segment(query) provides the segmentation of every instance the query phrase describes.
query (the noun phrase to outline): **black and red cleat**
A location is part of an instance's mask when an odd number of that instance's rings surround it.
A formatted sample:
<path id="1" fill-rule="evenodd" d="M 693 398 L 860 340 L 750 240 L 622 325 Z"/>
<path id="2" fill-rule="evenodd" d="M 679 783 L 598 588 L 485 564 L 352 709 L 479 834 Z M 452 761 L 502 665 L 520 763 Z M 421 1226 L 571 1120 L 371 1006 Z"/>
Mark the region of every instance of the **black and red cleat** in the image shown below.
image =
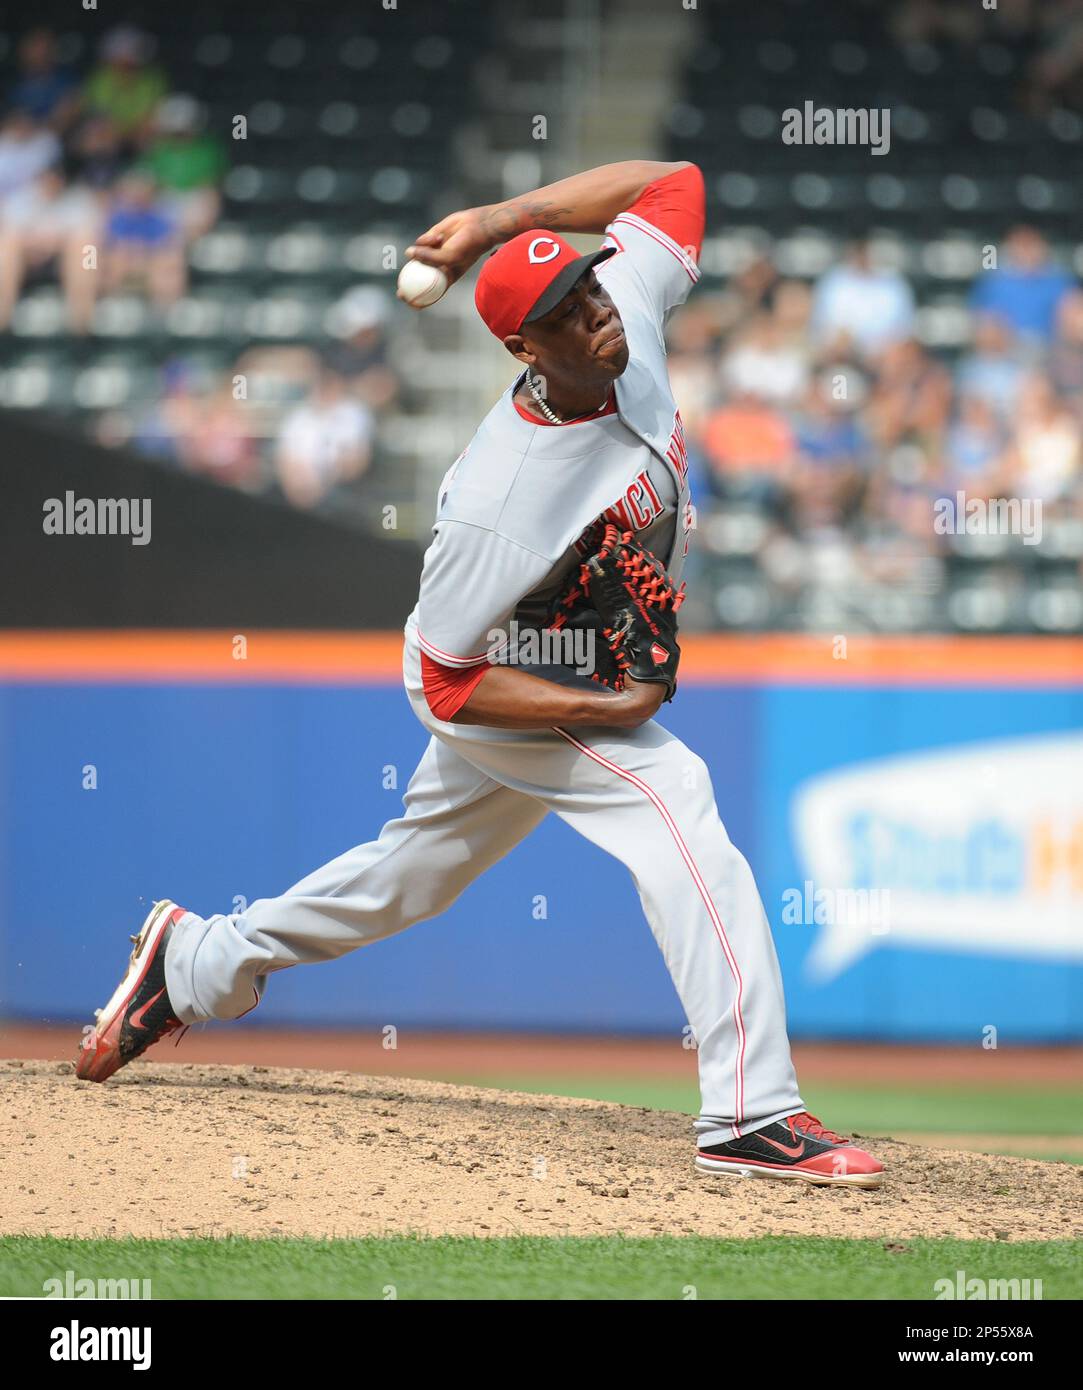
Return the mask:
<path id="1" fill-rule="evenodd" d="M 106 1006 L 98 1011 L 96 1025 L 84 1038 L 77 1061 L 76 1074 L 81 1079 L 102 1082 L 168 1033 L 184 1026 L 175 1015 L 166 990 L 165 955 L 173 924 L 185 915 L 186 911 L 167 899 L 155 904 L 137 936 L 133 937 L 134 946 L 127 971 Z"/>
<path id="2" fill-rule="evenodd" d="M 869 1153 L 855 1146 L 852 1141 L 825 1128 L 818 1119 L 807 1112 L 801 1112 L 734 1140 L 699 1149 L 695 1163 L 696 1169 L 702 1173 L 800 1180 L 819 1185 L 847 1186 L 868 1189 L 880 1187 L 883 1177 L 883 1165 Z"/>

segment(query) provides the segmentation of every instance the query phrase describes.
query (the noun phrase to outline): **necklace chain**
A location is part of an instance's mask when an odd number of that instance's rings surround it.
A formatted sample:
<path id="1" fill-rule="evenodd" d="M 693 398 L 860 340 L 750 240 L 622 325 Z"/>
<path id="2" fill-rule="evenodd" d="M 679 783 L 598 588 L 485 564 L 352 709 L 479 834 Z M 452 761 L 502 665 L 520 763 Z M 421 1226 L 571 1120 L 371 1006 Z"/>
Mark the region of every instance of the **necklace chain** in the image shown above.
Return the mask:
<path id="1" fill-rule="evenodd" d="M 545 417 L 551 424 L 561 424 L 566 422 L 553 410 L 537 386 L 533 377 L 528 374 L 527 379 L 528 386 L 535 401 Z"/>
<path id="2" fill-rule="evenodd" d="M 566 419 L 560 416 L 549 404 L 537 386 L 534 377 L 528 373 L 526 380 L 531 393 L 534 399 L 545 418 L 552 424 L 558 425 L 568 423 Z M 584 412 L 584 415 L 596 414 L 604 407 L 608 400 L 608 392 L 606 398 L 596 410 Z"/>

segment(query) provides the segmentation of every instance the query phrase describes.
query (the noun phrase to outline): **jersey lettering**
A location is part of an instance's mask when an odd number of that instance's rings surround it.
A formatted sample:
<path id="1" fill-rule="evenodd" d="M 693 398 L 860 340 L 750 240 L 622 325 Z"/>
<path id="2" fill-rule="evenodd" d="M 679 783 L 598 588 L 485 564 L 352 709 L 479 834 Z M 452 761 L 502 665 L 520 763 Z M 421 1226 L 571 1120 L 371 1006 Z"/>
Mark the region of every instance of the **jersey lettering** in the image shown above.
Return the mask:
<path id="1" fill-rule="evenodd" d="M 683 533 L 683 555 L 686 559 L 689 552 L 691 534 L 696 527 L 696 513 L 694 505 L 690 501 L 685 505 Z"/>
<path id="2" fill-rule="evenodd" d="M 620 531 L 642 531 L 664 514 L 665 508 L 647 470 L 643 470 L 627 490 L 624 496 L 605 510 L 601 517 L 587 528 L 575 543 L 576 552 L 584 555 L 592 552 L 597 544 L 600 524 L 607 522 L 617 526 Z"/>
<path id="3" fill-rule="evenodd" d="M 438 515 L 446 504 L 450 488 L 453 483 L 459 467 L 466 455 L 468 449 L 464 449 L 446 473 L 440 484 L 438 506 Z"/>
<path id="4" fill-rule="evenodd" d="M 648 493 L 654 509 L 653 517 L 660 516 L 664 510 L 664 506 L 657 492 L 652 483 L 648 472 L 644 472 L 640 476 L 644 486 Z"/>
<path id="5" fill-rule="evenodd" d="M 687 450 L 683 429 L 683 423 L 677 410 L 674 427 L 666 452 L 666 457 L 672 463 L 683 483 L 686 476 L 688 467 Z"/>
<path id="6" fill-rule="evenodd" d="M 627 506 L 632 518 L 632 529 L 638 531 L 647 526 L 655 514 L 644 509 L 642 499 L 644 491 L 643 483 L 646 478 L 646 474 L 642 474 L 628 491 L 626 498 Z"/>
<path id="7" fill-rule="evenodd" d="M 617 526 L 622 532 L 632 529 L 639 529 L 638 525 L 633 525 L 629 515 L 629 499 L 626 494 L 626 498 L 619 501 L 607 509 L 603 515 L 605 520 Z"/>

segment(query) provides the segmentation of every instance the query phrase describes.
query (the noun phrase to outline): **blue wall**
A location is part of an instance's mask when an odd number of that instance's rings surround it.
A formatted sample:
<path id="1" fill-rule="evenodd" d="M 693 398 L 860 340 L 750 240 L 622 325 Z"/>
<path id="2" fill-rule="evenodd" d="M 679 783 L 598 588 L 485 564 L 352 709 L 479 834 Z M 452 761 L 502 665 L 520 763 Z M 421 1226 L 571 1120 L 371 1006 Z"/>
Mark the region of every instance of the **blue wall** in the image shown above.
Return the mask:
<path id="1" fill-rule="evenodd" d="M 973 1039 L 992 1023 L 1003 1041 L 1083 1037 L 1083 869 L 1064 848 L 1074 825 L 1083 836 L 1083 695 L 1069 691 L 688 686 L 665 718 L 712 766 L 722 818 L 757 873 L 779 947 L 794 1035 Z M 168 896 L 204 914 L 283 890 L 316 865 L 374 834 L 394 814 L 425 739 L 398 687 L 15 685 L 0 688 L 0 1011 L 30 1019 L 83 1019 L 107 997 L 123 964 L 126 939 L 154 897 Z M 272 979 L 259 1019 L 263 1023 L 381 1024 L 606 1031 L 679 1031 L 684 1019 L 625 872 L 552 818 L 442 917 L 334 964 L 283 972 Z M 892 818 L 949 812 L 966 835 L 976 814 L 1033 856 L 1032 835 L 1052 824 L 1051 882 L 993 882 L 969 898 L 953 898 L 950 883 L 934 904 L 907 902 L 908 883 L 896 880 L 904 919 L 872 944 L 826 951 L 823 925 L 782 921 L 783 894 L 810 879 L 823 884 L 822 853 L 845 857 L 859 819 L 898 783 Z M 794 814 L 810 792 L 813 820 L 835 815 L 836 781 L 850 772 L 860 779 L 822 847 L 811 850 Z M 1027 804 L 1018 770 L 1032 767 L 1041 785 Z M 927 910 L 946 914 L 934 940 L 919 926 Z M 982 935 L 985 912 L 999 921 L 995 941 Z M 531 915 L 537 893 L 548 898 L 547 920 Z M 990 785 L 975 796 L 975 768 L 987 768 Z M 97 789 L 83 789 L 83 767 L 97 768 Z M 388 764 L 397 767 L 398 789 L 382 787 Z M 918 791 L 902 784 L 919 768 Z"/>

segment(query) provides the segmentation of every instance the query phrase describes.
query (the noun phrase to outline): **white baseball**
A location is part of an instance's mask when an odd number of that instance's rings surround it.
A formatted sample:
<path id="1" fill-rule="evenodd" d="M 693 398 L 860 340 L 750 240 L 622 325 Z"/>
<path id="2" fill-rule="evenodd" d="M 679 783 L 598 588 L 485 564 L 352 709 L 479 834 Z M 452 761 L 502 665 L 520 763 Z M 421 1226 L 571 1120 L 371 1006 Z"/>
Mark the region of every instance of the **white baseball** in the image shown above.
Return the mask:
<path id="1" fill-rule="evenodd" d="M 449 284 L 446 276 L 440 268 L 427 265 L 417 260 L 407 260 L 399 274 L 397 284 L 397 296 L 413 308 L 420 309 L 430 306 L 442 297 L 447 291 Z"/>

